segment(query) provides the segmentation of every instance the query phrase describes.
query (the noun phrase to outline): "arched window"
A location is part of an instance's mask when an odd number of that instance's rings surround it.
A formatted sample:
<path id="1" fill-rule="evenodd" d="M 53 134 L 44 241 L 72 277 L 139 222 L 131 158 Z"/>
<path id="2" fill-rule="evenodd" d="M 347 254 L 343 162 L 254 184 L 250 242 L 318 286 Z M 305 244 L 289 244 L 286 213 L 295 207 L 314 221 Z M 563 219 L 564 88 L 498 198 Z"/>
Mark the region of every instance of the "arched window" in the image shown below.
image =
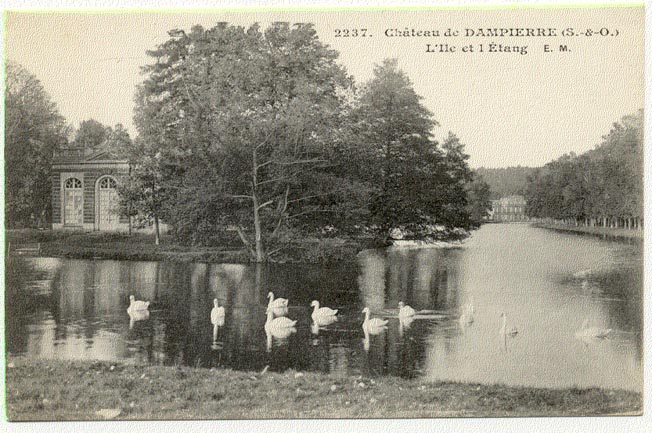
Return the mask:
<path id="1" fill-rule="evenodd" d="M 106 230 L 111 231 L 116 229 L 119 223 L 119 200 L 117 188 L 117 182 L 112 176 L 106 176 L 99 178 L 96 184 L 96 229 L 101 231 Z"/>
<path id="2" fill-rule="evenodd" d="M 109 177 L 106 177 L 102 178 L 99 184 L 99 188 L 102 189 L 115 189 L 117 186 L 116 182 L 113 178 Z"/>
<path id="3" fill-rule="evenodd" d="M 72 177 L 67 179 L 66 178 L 65 184 L 66 185 L 64 185 L 66 189 L 81 189 L 82 187 L 82 183 L 79 179 Z"/>
<path id="4" fill-rule="evenodd" d="M 83 185 L 81 180 L 75 177 L 70 177 L 65 179 L 64 183 L 63 206 L 63 214 L 64 224 L 70 226 L 79 226 L 83 224 Z"/>

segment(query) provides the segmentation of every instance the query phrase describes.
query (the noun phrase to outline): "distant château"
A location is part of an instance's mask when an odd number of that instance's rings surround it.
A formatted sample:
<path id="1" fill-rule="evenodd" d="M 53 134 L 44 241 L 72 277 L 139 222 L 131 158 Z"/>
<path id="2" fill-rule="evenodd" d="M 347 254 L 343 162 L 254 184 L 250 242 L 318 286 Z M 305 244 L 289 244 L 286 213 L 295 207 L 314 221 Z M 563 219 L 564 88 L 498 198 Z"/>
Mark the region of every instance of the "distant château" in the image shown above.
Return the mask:
<path id="1" fill-rule="evenodd" d="M 525 214 L 526 202 L 523 196 L 519 195 L 512 195 L 496 200 L 492 200 L 492 209 L 487 219 L 494 222 L 522 222 L 529 221 L 529 217 Z"/>
<path id="2" fill-rule="evenodd" d="M 117 187 L 119 182 L 129 173 L 129 166 L 128 161 L 113 154 L 104 146 L 99 149 L 89 150 L 81 148 L 71 148 L 62 150 L 54 156 L 52 166 L 52 182 L 51 186 L 52 212 L 52 229 L 72 229 L 88 231 L 129 231 L 129 216 L 120 215 L 118 209 L 119 204 Z"/>

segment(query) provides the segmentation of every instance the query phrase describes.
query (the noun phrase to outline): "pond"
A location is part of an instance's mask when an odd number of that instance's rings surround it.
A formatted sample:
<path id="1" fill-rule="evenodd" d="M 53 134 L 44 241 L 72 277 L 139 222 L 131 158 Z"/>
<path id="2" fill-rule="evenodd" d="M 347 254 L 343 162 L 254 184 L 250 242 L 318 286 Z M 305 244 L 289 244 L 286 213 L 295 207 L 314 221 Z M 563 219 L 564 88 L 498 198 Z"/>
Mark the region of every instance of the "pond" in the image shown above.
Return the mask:
<path id="1" fill-rule="evenodd" d="M 399 376 L 409 378 L 550 387 L 580 386 L 642 390 L 642 245 L 552 231 L 523 224 L 493 224 L 484 226 L 458 248 L 397 248 L 363 251 L 355 262 L 330 266 L 304 265 L 253 265 L 58 259 L 54 258 L 11 258 L 7 264 L 6 287 L 6 351 L 13 356 L 56 359 L 116 360 L 159 365 L 184 365 L 256 371 L 269 370 L 317 371 L 335 375 Z M 297 321 L 295 332 L 269 333 L 265 331 L 267 295 L 271 290 L 276 296 L 289 299 L 288 317 Z M 337 321 L 323 328 L 312 324 L 310 301 L 339 310 Z M 151 302 L 148 316 L 128 316 L 129 294 Z M 372 316 L 388 320 L 387 327 L 363 332 L 363 307 L 369 307 Z M 411 322 L 397 319 L 397 303 L 401 301 L 424 313 Z M 225 307 L 224 323 L 214 327 L 209 320 L 214 298 Z M 587 328 L 611 329 L 605 338 L 587 336 Z M 472 322 L 459 319 L 472 306 Z"/>

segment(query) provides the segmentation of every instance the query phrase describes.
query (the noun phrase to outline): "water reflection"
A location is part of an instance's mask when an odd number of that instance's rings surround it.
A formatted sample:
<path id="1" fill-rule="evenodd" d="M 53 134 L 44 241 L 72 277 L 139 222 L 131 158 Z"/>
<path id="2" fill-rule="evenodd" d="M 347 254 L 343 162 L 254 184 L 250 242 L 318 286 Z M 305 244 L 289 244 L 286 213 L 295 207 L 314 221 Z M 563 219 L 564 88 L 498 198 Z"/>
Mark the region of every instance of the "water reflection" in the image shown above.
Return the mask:
<path id="1" fill-rule="evenodd" d="M 6 345 L 10 354 L 49 358 L 122 360 L 167 365 L 181 364 L 193 366 L 282 371 L 288 368 L 334 374 L 394 375 L 408 378 L 420 376 L 433 380 L 451 380 L 543 386 L 598 386 L 640 389 L 642 381 L 642 258 L 640 245 L 567 235 L 521 225 L 492 225 L 483 227 L 461 249 L 391 249 L 360 253 L 357 263 L 336 266 L 258 265 L 71 260 L 40 258 L 10 258 L 7 262 Z M 273 316 L 297 320 L 297 326 L 279 330 L 265 329 L 268 293 L 289 300 L 289 306 L 272 311 Z M 575 336 L 586 318 L 593 327 L 613 329 L 607 338 L 588 342 Z M 148 313 L 126 314 L 130 294 L 151 302 Z M 310 304 L 315 299 L 339 312 L 337 316 L 312 318 Z M 418 311 L 427 311 L 427 315 L 414 318 L 398 318 L 398 301 L 404 301 Z M 364 327 L 362 309 L 367 306 L 372 317 L 387 321 L 386 326 Z M 212 322 L 213 298 L 224 308 L 224 315 Z M 501 312 L 509 319 L 503 333 Z M 512 338 L 509 331 L 513 325 L 519 332 Z"/>

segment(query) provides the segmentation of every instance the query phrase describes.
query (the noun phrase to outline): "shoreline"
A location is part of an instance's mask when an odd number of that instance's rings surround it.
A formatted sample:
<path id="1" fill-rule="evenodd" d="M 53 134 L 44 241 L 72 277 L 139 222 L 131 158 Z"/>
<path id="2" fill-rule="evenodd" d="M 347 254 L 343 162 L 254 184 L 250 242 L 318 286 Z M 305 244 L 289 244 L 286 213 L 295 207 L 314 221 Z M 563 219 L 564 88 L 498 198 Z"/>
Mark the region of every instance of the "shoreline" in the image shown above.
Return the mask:
<path id="1" fill-rule="evenodd" d="M 6 242 L 15 245 L 40 243 L 40 257 L 98 260 L 157 261 L 250 264 L 254 264 L 244 248 L 236 242 L 226 242 L 220 247 L 191 246 L 174 243 L 169 237 L 163 237 L 161 245 L 155 245 L 153 235 L 135 234 L 63 231 L 57 230 L 5 230 Z M 364 250 L 379 248 L 454 248 L 462 245 L 458 235 L 449 238 L 433 241 L 395 241 L 394 244 L 382 245 L 371 237 L 331 237 L 327 238 L 307 237 L 286 247 L 284 254 L 274 259 L 269 263 L 310 264 L 328 265 L 339 262 L 355 260 L 357 255 Z"/>
<path id="2" fill-rule="evenodd" d="M 449 382 L 431 382 L 390 377 L 340 376 L 309 372 L 246 372 L 230 370 L 136 365 L 118 362 L 37 360 L 8 357 L 6 373 L 6 415 L 10 421 L 76 420 L 217 419 L 336 418 L 379 418 L 545 416 L 638 415 L 642 414 L 642 394 L 634 391 L 573 387 L 558 389 Z"/>
<path id="3" fill-rule="evenodd" d="M 226 242 L 221 246 L 192 246 L 175 243 L 167 236 L 163 237 L 160 245 L 155 245 L 153 235 L 135 234 L 61 231 L 57 230 L 5 230 L 6 242 L 15 245 L 40 243 L 40 257 L 51 257 L 77 259 L 190 262 L 253 264 L 245 249 L 236 242 Z M 361 251 L 374 246 L 370 239 L 336 238 L 319 239 L 315 238 L 308 238 L 299 243 L 289 246 L 284 256 L 279 256 L 273 263 L 325 264 L 352 259 Z"/>
<path id="4" fill-rule="evenodd" d="M 609 239 L 638 240 L 642 241 L 644 237 L 644 230 L 637 230 L 618 228 L 592 227 L 565 225 L 559 225 L 547 223 L 536 222 L 532 222 L 533 227 L 543 228 L 558 231 L 589 235 Z"/>

